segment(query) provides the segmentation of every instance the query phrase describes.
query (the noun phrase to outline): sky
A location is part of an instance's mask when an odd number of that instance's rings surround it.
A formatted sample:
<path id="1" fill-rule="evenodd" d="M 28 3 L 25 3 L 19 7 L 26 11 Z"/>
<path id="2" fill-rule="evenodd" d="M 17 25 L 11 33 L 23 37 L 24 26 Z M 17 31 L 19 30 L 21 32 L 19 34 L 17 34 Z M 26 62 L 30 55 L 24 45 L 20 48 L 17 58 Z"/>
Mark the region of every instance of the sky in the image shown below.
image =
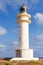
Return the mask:
<path id="1" fill-rule="evenodd" d="M 29 13 L 32 17 L 31 20 L 30 29 L 29 27 L 30 32 L 29 30 L 30 34 L 29 33 L 30 37 L 30 48 L 34 49 L 34 57 L 43 57 L 43 0 L 0 0 L 0 57 L 15 57 L 16 53 L 15 55 L 15 49 L 17 49 L 18 45 L 18 27 L 17 20 L 16 16 L 18 15 L 20 11 L 19 12 L 20 7 L 24 4 L 28 7 L 28 15 Z"/>

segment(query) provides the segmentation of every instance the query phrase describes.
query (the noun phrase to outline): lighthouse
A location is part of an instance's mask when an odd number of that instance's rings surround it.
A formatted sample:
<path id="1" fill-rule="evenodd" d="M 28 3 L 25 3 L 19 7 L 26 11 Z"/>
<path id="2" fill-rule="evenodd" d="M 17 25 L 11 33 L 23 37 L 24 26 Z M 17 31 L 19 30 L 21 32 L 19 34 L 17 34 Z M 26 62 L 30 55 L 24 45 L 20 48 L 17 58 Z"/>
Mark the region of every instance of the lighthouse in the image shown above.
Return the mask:
<path id="1" fill-rule="evenodd" d="M 19 33 L 19 42 L 17 43 L 19 43 L 18 47 L 19 47 L 16 51 L 16 56 L 20 58 L 33 58 L 33 49 L 30 49 L 29 46 L 29 24 L 31 24 L 30 17 L 31 19 L 31 15 L 29 14 L 28 13 L 28 8 L 24 5 L 22 5 L 20 9 L 20 12 L 17 16 L 17 23 L 19 27 L 18 31 Z"/>
<path id="2" fill-rule="evenodd" d="M 11 61 L 16 60 L 39 60 L 39 58 L 34 58 L 33 53 L 33 49 L 30 49 L 29 44 L 30 44 L 29 41 L 29 25 L 31 24 L 31 20 L 29 19 L 31 19 L 31 15 L 29 14 L 28 13 L 28 8 L 24 5 L 22 5 L 20 9 L 20 13 L 17 15 L 17 19 L 18 29 L 19 38 L 18 36 L 19 39 L 18 44 L 18 49 L 16 49 L 16 57 L 11 59 Z"/>

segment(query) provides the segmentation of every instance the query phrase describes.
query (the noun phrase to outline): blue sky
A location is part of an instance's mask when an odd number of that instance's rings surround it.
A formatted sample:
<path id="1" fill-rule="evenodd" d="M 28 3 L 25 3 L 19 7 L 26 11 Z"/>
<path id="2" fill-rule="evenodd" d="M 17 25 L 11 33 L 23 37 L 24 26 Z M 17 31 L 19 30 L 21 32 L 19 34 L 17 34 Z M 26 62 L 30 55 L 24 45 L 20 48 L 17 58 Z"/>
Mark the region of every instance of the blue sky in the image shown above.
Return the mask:
<path id="1" fill-rule="evenodd" d="M 34 56 L 37 57 L 43 57 L 43 0 L 0 0 L 0 57 L 15 57 L 15 48 L 17 48 L 18 44 L 18 24 L 15 22 L 17 22 L 17 18 L 16 17 L 19 12 L 19 10 L 22 4 L 25 4 L 28 8 L 28 13 L 31 14 L 32 18 L 31 19 L 32 23 L 30 25 L 30 48 L 33 48 L 34 50 Z"/>

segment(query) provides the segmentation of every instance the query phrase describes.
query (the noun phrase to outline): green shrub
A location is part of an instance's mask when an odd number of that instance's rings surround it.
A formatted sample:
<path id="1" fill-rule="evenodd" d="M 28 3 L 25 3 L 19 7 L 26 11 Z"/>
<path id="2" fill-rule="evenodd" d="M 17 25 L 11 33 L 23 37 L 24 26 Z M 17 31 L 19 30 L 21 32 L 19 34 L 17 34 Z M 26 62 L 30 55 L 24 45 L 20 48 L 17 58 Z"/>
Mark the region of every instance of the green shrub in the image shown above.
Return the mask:
<path id="1" fill-rule="evenodd" d="M 36 64 L 40 64 L 38 63 L 40 62 L 32 60 L 28 63 Z"/>
<path id="2" fill-rule="evenodd" d="M 6 63 L 6 65 L 13 65 L 10 63 Z"/>

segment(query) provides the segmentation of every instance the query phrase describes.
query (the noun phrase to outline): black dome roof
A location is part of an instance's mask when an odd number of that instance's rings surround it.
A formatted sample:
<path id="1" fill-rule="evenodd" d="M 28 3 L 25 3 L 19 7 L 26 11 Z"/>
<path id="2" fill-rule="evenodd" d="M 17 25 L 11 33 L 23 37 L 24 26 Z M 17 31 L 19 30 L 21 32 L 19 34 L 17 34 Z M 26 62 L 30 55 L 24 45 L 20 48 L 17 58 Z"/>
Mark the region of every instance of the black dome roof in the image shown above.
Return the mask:
<path id="1" fill-rule="evenodd" d="M 27 12 L 28 9 L 27 8 L 25 5 L 22 5 L 20 9 L 20 13 Z"/>

